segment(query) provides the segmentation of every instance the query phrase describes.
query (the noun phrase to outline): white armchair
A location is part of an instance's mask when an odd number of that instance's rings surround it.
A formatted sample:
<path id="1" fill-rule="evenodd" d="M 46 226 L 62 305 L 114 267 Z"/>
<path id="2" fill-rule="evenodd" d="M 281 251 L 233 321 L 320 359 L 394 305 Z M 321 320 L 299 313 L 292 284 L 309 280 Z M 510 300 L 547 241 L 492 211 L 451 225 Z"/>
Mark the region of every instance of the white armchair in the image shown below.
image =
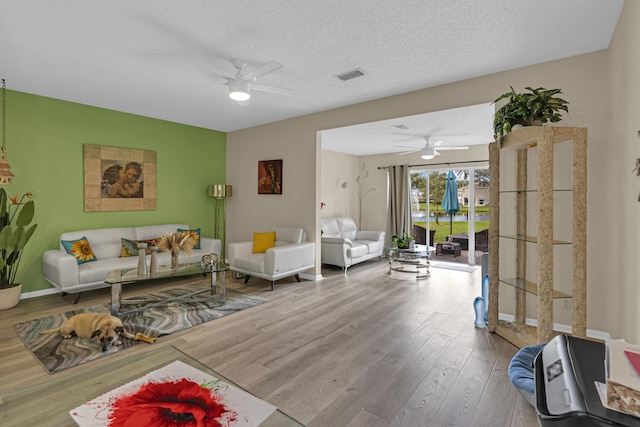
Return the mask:
<path id="1" fill-rule="evenodd" d="M 231 270 L 245 276 L 245 284 L 252 277 L 262 278 L 271 282 L 271 290 L 274 290 L 275 281 L 290 276 L 295 276 L 296 280 L 300 281 L 299 273 L 314 268 L 315 252 L 315 243 L 306 241 L 306 235 L 303 228 L 282 226 L 273 226 L 271 231 L 275 231 L 275 246 L 268 248 L 265 252 L 253 253 L 254 241 L 230 243 L 228 247 L 228 257 Z"/>
<path id="2" fill-rule="evenodd" d="M 321 256 L 321 262 L 342 267 L 345 275 L 349 266 L 377 257 L 380 259 L 383 254 L 384 248 L 385 231 L 359 231 L 353 219 L 346 217 L 341 218 L 322 218 Z"/>

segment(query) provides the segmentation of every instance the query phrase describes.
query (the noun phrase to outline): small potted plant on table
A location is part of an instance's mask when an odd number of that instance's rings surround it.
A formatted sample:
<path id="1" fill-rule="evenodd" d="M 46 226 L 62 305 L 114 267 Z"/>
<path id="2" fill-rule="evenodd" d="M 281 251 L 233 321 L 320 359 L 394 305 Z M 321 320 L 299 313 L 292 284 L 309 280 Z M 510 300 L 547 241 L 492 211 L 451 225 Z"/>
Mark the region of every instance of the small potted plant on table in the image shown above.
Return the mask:
<path id="1" fill-rule="evenodd" d="M 411 235 L 406 232 L 404 232 L 399 236 L 396 235 L 392 236 L 392 241 L 395 246 L 400 249 L 408 249 L 415 244 L 415 237 Z"/>

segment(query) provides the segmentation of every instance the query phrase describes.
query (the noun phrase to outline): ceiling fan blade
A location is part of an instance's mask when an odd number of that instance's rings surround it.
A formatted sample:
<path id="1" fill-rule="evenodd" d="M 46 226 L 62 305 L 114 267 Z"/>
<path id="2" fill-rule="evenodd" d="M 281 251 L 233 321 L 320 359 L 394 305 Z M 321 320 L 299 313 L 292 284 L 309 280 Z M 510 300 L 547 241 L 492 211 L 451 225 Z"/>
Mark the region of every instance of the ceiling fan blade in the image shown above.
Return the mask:
<path id="1" fill-rule="evenodd" d="M 399 148 L 406 148 L 415 149 L 417 151 L 421 149 L 421 147 L 412 146 L 400 145 L 395 145 L 392 147 Z"/>
<path id="2" fill-rule="evenodd" d="M 251 80 L 265 75 L 283 67 L 283 64 L 272 60 L 247 73 L 242 75 L 242 78 L 246 80 Z"/>
<path id="3" fill-rule="evenodd" d="M 217 67 L 210 64 L 196 57 L 192 56 L 188 56 L 188 58 L 207 68 L 211 71 L 212 71 L 219 76 L 224 78 L 228 81 L 230 80 L 234 80 L 234 76 Z"/>
<path id="4" fill-rule="evenodd" d="M 419 152 L 422 150 L 420 149 L 416 150 L 413 150 L 404 152 L 396 153 L 398 155 L 404 155 L 413 153 L 418 152 Z"/>
<path id="5" fill-rule="evenodd" d="M 291 89 L 277 87 L 273 86 L 254 83 L 251 83 L 251 89 L 254 90 L 273 93 L 290 96 L 296 96 L 299 92 L 295 90 Z"/>
<path id="6" fill-rule="evenodd" d="M 437 147 L 438 150 L 466 150 L 470 148 L 467 146 L 446 147 L 444 147 L 440 146 L 442 147 Z"/>

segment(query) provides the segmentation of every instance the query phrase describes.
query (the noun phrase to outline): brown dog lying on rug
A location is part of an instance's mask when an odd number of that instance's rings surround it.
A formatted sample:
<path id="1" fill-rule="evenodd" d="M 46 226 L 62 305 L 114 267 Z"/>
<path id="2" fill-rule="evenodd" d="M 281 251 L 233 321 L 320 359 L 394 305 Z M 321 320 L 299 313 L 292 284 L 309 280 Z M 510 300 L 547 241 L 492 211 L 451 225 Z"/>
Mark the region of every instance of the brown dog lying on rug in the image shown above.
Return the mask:
<path id="1" fill-rule="evenodd" d="M 106 313 L 82 313 L 73 316 L 63 323 L 60 327 L 52 329 L 41 331 L 40 334 L 50 334 L 58 332 L 67 340 L 75 336 L 85 339 L 91 339 L 95 337 L 97 342 L 102 345 L 102 351 L 106 351 L 113 345 L 117 346 L 122 344 L 119 338 L 120 334 L 130 339 L 136 338 L 124 329 L 121 319 Z"/>

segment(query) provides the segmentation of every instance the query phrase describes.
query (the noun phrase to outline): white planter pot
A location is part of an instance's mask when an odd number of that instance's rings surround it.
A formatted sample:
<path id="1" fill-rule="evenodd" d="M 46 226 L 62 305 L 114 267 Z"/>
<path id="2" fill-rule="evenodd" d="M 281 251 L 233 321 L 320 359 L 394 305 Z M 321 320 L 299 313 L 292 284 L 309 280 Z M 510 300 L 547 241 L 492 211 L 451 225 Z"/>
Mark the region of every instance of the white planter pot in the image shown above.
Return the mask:
<path id="1" fill-rule="evenodd" d="M 12 308 L 16 306 L 19 302 L 22 291 L 22 286 L 23 285 L 19 284 L 13 287 L 4 289 L 0 289 L 0 310 L 4 310 Z"/>

